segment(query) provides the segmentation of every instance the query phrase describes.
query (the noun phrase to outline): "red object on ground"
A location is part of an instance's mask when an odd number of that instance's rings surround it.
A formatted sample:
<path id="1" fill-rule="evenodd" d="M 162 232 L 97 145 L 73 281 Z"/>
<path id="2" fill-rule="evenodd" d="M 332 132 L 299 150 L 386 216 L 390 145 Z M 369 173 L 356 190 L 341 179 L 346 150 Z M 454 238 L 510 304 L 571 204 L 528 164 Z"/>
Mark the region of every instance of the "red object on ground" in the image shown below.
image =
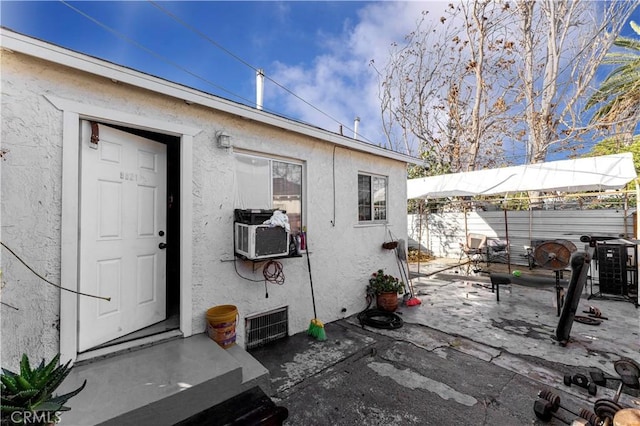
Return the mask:
<path id="1" fill-rule="evenodd" d="M 409 306 L 414 306 L 419 305 L 421 304 L 421 300 L 417 298 L 414 297 L 407 300 L 406 305 Z"/>

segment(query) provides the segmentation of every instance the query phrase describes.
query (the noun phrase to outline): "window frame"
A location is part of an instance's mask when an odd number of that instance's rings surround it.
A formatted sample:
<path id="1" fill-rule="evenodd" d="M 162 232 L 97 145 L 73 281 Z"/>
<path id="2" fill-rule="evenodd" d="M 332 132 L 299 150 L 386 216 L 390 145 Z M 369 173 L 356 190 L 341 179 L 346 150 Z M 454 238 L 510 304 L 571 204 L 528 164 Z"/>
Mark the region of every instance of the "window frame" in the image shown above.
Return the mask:
<path id="1" fill-rule="evenodd" d="M 358 173 L 357 193 L 358 201 L 358 224 L 366 225 L 367 224 L 387 224 L 389 220 L 389 177 L 384 175 L 360 171 Z M 374 183 L 373 185 L 374 179 L 380 179 L 384 180 L 384 209 L 385 219 L 375 219 Z M 369 177 L 369 199 L 370 203 L 369 206 L 371 219 L 361 219 L 360 211 L 361 207 L 360 198 L 361 189 L 360 182 L 361 177 Z"/>
<path id="2" fill-rule="evenodd" d="M 300 186 L 301 190 L 300 199 L 300 226 L 301 230 L 305 227 L 306 207 L 306 194 L 307 190 L 306 185 L 306 162 L 302 160 L 287 158 L 275 155 L 253 152 L 236 151 L 233 153 L 234 157 L 234 161 L 236 161 L 236 156 L 240 156 L 268 161 L 269 165 L 269 181 L 268 196 L 271 203 L 271 209 L 275 209 L 274 202 L 274 182 L 273 163 L 278 162 L 301 167 Z M 292 235 L 294 235 L 294 231 L 292 227 Z"/>

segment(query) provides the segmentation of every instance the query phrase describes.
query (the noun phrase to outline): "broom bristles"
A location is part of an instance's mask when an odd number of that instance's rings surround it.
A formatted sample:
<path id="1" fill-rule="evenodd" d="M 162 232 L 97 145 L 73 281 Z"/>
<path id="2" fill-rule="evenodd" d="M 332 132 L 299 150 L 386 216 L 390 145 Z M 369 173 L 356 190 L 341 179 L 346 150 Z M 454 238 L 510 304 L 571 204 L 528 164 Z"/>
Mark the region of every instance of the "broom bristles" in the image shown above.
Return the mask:
<path id="1" fill-rule="evenodd" d="M 307 333 L 307 334 L 315 338 L 316 340 L 323 341 L 327 339 L 326 332 L 323 323 L 319 319 L 315 318 L 311 320 Z"/>

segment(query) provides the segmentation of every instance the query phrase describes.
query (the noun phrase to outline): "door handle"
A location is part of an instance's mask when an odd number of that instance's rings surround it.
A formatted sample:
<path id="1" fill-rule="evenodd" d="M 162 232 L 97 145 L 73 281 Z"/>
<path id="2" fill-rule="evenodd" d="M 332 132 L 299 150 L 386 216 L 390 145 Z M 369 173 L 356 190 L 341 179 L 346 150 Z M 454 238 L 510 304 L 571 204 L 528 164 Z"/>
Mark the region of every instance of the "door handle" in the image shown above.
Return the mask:
<path id="1" fill-rule="evenodd" d="M 166 243 L 162 242 L 160 242 L 158 247 L 160 248 L 158 249 L 166 249 L 167 245 Z"/>

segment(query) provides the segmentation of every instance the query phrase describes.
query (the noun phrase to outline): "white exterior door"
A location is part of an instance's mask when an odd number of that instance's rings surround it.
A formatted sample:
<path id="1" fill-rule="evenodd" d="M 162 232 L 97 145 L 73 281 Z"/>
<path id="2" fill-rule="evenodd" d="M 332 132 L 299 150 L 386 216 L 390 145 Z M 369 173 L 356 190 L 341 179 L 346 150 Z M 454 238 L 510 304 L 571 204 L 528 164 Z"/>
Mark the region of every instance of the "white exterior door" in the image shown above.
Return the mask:
<path id="1" fill-rule="evenodd" d="M 79 295 L 78 351 L 81 352 L 163 320 L 166 316 L 166 251 L 162 245 L 166 242 L 166 145 L 99 124 L 99 141 L 97 145 L 90 143 L 91 127 L 88 121 L 82 121 L 81 146 L 79 288 L 83 292 L 112 298 L 108 301 Z"/>

